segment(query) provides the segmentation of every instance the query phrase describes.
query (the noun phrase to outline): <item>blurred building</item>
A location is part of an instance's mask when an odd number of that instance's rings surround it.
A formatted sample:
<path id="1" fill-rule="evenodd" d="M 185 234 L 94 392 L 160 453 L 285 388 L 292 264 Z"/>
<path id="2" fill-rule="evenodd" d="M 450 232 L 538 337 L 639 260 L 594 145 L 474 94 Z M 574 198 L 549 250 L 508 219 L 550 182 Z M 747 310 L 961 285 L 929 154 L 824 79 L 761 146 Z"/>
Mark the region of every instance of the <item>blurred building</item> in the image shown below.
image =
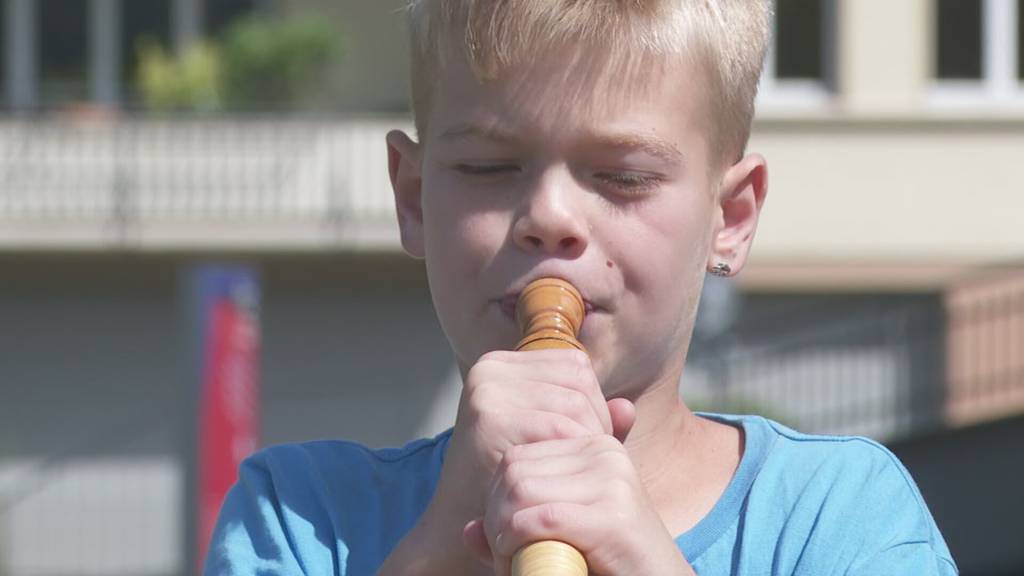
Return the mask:
<path id="1" fill-rule="evenodd" d="M 189 508 L 195 380 L 186 362 L 190 333 L 181 318 L 183 270 L 196 261 L 244 261 L 260 268 L 262 277 L 264 443 L 342 436 L 382 446 L 437 432 L 452 422 L 459 378 L 431 308 L 421 264 L 401 256 L 387 175 L 383 134 L 395 127 L 409 129 L 406 33 L 399 13 L 404 1 L 190 0 L 0 0 L 0 85 L 5 113 L 0 119 L 0 574 L 179 574 L 193 566 Z M 1024 5 L 1020 0 L 777 0 L 776 34 L 763 80 L 751 149 L 769 158 L 770 187 L 752 260 L 737 282 L 709 285 L 683 393 L 701 407 L 764 413 L 805 430 L 864 434 L 898 443 L 994 419 L 1010 421 L 1024 412 L 1024 192 L 1017 174 L 1024 162 Z M 216 115 L 146 115 L 134 82 L 139 40 L 148 37 L 177 52 L 256 12 L 280 17 L 311 10 L 337 23 L 345 57 L 324 79 L 333 96 L 312 110 L 227 111 Z M 966 535 L 953 550 L 965 573 L 1013 573 L 1024 564 L 1012 532 Z M 996 509 L 994 525 L 1012 526 L 1021 506 Z M 69 543 L 54 554 L 53 539 Z"/>

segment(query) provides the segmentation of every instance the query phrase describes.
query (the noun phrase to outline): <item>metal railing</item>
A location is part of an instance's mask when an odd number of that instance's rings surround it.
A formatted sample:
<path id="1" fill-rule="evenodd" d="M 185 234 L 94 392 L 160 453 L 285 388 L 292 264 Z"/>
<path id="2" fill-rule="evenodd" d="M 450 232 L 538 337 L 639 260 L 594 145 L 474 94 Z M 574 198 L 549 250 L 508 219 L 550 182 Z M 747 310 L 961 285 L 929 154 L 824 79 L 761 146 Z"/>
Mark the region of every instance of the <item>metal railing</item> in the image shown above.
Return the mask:
<path id="1" fill-rule="evenodd" d="M 727 410 L 761 413 L 805 432 L 866 435 L 885 440 L 941 425 L 942 363 L 942 322 L 930 305 L 882 309 L 869 314 L 833 318 L 825 325 L 799 325 L 786 317 L 754 319 L 752 328 L 741 326 L 698 349 L 703 351 L 693 360 L 711 377 L 709 404 Z"/>
<path id="2" fill-rule="evenodd" d="M 115 228 L 131 228 L 153 223 L 182 222 L 193 224 L 304 222 L 328 223 L 393 221 L 393 211 L 383 134 L 392 127 L 407 127 L 403 121 L 386 119 L 219 117 L 215 118 L 175 117 L 161 119 L 128 117 L 79 120 L 0 118 L 0 221 L 16 222 L 23 227 L 35 224 L 93 223 Z"/>
<path id="3" fill-rule="evenodd" d="M 947 295 L 924 296 L 912 304 L 899 298 L 887 303 L 885 296 L 865 297 L 865 303 L 817 323 L 794 319 L 790 313 L 762 315 L 740 323 L 734 329 L 704 341 L 696 341 L 690 362 L 705 382 L 702 405 L 721 410 L 764 413 L 802 431 L 843 434 L 863 434 L 885 441 L 1024 412 L 1024 267 L 1013 276 L 1017 281 L 986 284 L 966 296 L 957 291 Z"/>

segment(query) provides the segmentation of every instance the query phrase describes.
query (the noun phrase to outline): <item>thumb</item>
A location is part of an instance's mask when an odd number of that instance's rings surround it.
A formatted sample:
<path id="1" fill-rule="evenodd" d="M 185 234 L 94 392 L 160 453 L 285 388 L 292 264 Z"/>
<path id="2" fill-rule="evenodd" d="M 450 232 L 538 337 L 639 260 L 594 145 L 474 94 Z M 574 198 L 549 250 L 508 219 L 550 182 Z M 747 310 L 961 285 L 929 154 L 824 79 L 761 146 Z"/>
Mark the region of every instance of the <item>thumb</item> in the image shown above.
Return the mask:
<path id="1" fill-rule="evenodd" d="M 477 518 L 467 523 L 463 530 L 463 540 L 466 547 L 474 553 L 482 561 L 489 564 L 492 560 L 492 555 L 485 532 L 482 518 Z"/>
<path id="2" fill-rule="evenodd" d="M 636 418 L 636 409 L 634 404 L 626 398 L 615 398 L 607 401 L 608 409 L 611 417 L 613 432 L 613 436 L 621 442 L 624 442 L 635 422 Z"/>

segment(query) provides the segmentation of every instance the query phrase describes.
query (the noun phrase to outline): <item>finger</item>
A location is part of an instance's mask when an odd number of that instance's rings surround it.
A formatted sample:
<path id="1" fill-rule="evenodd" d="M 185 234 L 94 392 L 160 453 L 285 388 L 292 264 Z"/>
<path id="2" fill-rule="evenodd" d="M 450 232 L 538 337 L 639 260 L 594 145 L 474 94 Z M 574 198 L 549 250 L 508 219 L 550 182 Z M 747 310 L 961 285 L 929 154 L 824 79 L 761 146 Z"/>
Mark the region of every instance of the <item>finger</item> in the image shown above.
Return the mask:
<path id="1" fill-rule="evenodd" d="M 482 561 L 489 564 L 493 561 L 490 547 L 484 529 L 483 518 L 477 518 L 467 523 L 463 530 L 463 541 L 467 548 L 471 550 Z"/>
<path id="2" fill-rule="evenodd" d="M 530 543 L 546 540 L 559 540 L 571 544 L 586 556 L 593 549 L 594 543 L 600 541 L 609 519 L 599 517 L 596 510 L 590 506 L 573 503 L 559 502 L 549 502 L 517 511 L 503 527 L 492 543 L 492 552 L 496 563 L 503 563 L 516 552 Z"/>
<path id="3" fill-rule="evenodd" d="M 529 444 L 552 440 L 589 437 L 594 436 L 592 429 L 563 414 L 530 410 L 521 410 L 510 416 L 514 416 L 513 426 L 514 442 L 518 444 Z"/>
<path id="4" fill-rule="evenodd" d="M 602 397 L 600 401 L 604 409 L 599 413 L 594 407 L 594 401 L 588 394 L 573 387 L 554 381 L 530 381 L 532 382 L 516 383 L 517 393 L 528 394 L 532 392 L 530 403 L 539 410 L 563 414 L 575 420 L 588 428 L 591 434 L 610 434 L 612 429 L 610 416 Z"/>
<path id="5" fill-rule="evenodd" d="M 535 372 L 524 374 L 505 374 L 493 377 L 495 386 L 480 387 L 474 391 L 473 403 L 478 411 L 485 412 L 503 407 L 559 413 L 571 418 L 588 428 L 590 434 L 611 433 L 611 421 L 606 405 L 602 415 L 594 410 L 592 400 L 586 393 L 560 382 L 557 378 L 545 379 Z"/>
<path id="6" fill-rule="evenodd" d="M 605 400 L 589 357 L 586 353 L 578 350 L 549 349 L 516 352 L 516 359 L 521 365 L 540 370 L 544 380 L 556 385 L 580 392 L 586 397 L 601 424 L 601 431 L 608 434 L 612 433 L 611 420 Z"/>
<path id="7" fill-rule="evenodd" d="M 512 446 L 505 450 L 492 477 L 489 493 L 493 493 L 498 483 L 528 477 L 546 478 L 544 477 L 578 475 L 588 471 L 598 474 L 616 474 L 624 466 L 632 466 L 629 456 L 625 454 L 623 445 L 610 435 L 593 435 L 584 437 L 548 440 Z"/>
<path id="8" fill-rule="evenodd" d="M 537 477 L 568 476 L 580 473 L 591 466 L 591 461 L 580 455 L 587 445 L 578 442 L 579 438 L 578 439 L 554 440 L 516 446 L 507 450 L 493 476 L 492 486 L 508 478 L 521 478 L 527 475 Z M 566 449 L 567 444 L 571 446 L 580 446 L 580 449 Z M 544 447 L 543 451 L 535 448 Z M 528 447 L 534 450 L 523 450 Z"/>
<path id="9" fill-rule="evenodd" d="M 502 458 L 502 464 L 507 465 L 513 462 L 523 460 L 533 460 L 563 456 L 591 458 L 601 453 L 611 451 L 620 452 L 624 450 L 622 443 L 610 435 L 603 434 L 599 435 L 590 434 L 557 439 L 548 439 L 512 446 L 505 451 Z"/>
<path id="10" fill-rule="evenodd" d="M 604 484 L 599 476 L 590 471 L 564 475 L 541 476 L 528 469 L 511 468 L 509 472 L 495 482 L 487 512 L 486 522 L 496 522 L 495 528 L 508 521 L 515 512 L 548 502 L 560 502 L 580 504 L 592 504 L 601 500 L 604 493 Z"/>
<path id="11" fill-rule="evenodd" d="M 621 442 L 625 442 L 625 440 L 636 421 L 636 409 L 634 404 L 626 398 L 615 398 L 607 401 L 607 405 L 611 420 L 614 437 Z"/>
<path id="12" fill-rule="evenodd" d="M 561 381 L 562 385 L 570 387 L 584 394 L 589 401 L 594 411 L 601 423 L 601 431 L 608 434 L 612 433 L 612 424 L 606 401 L 595 373 L 589 356 L 584 352 L 576 350 L 563 350 L 565 358 L 564 365 L 558 367 L 557 375 L 567 380 Z"/>

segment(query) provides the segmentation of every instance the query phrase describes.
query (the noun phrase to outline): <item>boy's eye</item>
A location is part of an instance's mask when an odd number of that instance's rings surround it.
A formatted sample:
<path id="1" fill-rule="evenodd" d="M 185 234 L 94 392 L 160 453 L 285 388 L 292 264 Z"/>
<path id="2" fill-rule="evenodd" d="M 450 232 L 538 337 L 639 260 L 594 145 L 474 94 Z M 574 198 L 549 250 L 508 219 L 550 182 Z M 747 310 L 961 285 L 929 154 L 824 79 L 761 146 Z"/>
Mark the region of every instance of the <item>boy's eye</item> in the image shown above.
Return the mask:
<path id="1" fill-rule="evenodd" d="M 645 192 L 657 187 L 660 183 L 662 179 L 658 175 L 630 172 L 602 172 L 594 176 L 600 180 L 610 184 L 622 191 L 634 194 Z"/>
<path id="2" fill-rule="evenodd" d="M 462 163 L 454 165 L 457 172 L 469 175 L 491 175 L 518 172 L 519 168 L 516 164 L 469 164 Z"/>
<path id="3" fill-rule="evenodd" d="M 605 185 L 610 185 L 617 193 L 629 195 L 639 195 L 650 191 L 657 187 L 662 181 L 662 177 L 655 174 L 627 171 L 606 171 L 595 173 L 593 177 Z M 514 163 L 457 163 L 452 167 L 459 173 L 470 176 L 494 176 L 513 175 L 521 172 L 521 165 Z"/>

